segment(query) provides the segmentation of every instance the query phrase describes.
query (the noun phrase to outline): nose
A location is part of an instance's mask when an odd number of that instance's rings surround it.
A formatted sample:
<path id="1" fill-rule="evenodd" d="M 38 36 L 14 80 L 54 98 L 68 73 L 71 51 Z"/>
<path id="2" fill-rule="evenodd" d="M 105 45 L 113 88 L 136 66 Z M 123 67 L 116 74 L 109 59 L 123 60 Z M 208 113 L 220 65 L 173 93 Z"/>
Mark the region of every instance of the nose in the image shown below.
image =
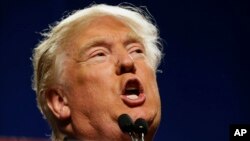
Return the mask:
<path id="1" fill-rule="evenodd" d="M 126 73 L 135 73 L 136 69 L 133 58 L 127 53 L 122 54 L 118 55 L 117 60 L 117 68 L 116 73 L 119 75 Z"/>

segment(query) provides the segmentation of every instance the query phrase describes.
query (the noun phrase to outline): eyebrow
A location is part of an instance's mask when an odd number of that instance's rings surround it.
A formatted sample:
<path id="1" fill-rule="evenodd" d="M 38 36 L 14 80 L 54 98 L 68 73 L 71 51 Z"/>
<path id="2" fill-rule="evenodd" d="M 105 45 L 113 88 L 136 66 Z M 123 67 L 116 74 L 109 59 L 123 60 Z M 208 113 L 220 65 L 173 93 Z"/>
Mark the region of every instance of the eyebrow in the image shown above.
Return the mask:
<path id="1" fill-rule="evenodd" d="M 143 41 L 142 37 L 141 37 L 134 33 L 128 33 L 125 40 L 124 44 L 126 45 L 132 42 L 135 42 L 142 43 Z"/>

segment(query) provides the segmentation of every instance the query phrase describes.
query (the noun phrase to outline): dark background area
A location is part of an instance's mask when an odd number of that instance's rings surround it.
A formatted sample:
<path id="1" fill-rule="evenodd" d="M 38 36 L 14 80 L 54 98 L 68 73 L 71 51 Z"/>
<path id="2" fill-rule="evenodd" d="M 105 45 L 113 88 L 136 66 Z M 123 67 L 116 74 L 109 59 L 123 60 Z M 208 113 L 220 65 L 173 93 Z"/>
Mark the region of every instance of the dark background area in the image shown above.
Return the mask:
<path id="1" fill-rule="evenodd" d="M 250 124 L 250 114 L 249 75 L 250 71 L 249 67 L 250 63 L 249 50 L 250 19 L 249 10 L 250 6 L 248 1 L 230 0 L 168 0 L 164 1 L 148 0 L 128 1 L 137 6 L 147 6 L 147 8 L 154 17 L 160 30 L 160 34 L 164 41 L 164 48 L 165 56 L 160 68 L 164 73 L 158 73 L 159 88 L 162 100 L 162 121 L 155 138 L 156 141 L 229 141 L 229 124 Z M 41 39 L 39 33 L 72 10 L 80 9 L 92 3 L 94 1 L 86 0 L 36 0 L 32 1 L 24 0 L 2 0 L 0 3 L 0 76 L 0 136 L 31 137 L 48 138 L 50 130 L 36 106 L 35 95 L 31 88 L 32 71 L 32 64 L 30 58 L 34 47 Z M 96 3 L 118 4 L 123 1 L 115 1 L 107 0 L 99 1 L 95 0 Z"/>

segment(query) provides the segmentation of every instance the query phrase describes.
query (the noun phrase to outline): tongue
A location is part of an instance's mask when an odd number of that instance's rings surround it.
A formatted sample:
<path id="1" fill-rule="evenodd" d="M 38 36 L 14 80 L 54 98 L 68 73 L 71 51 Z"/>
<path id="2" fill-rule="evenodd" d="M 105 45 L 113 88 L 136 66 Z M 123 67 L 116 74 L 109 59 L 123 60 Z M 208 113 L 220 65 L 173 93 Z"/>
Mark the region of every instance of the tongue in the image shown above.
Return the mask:
<path id="1" fill-rule="evenodd" d="M 137 95 L 133 94 L 131 95 L 126 95 L 127 98 L 133 100 L 137 99 L 139 97 Z"/>

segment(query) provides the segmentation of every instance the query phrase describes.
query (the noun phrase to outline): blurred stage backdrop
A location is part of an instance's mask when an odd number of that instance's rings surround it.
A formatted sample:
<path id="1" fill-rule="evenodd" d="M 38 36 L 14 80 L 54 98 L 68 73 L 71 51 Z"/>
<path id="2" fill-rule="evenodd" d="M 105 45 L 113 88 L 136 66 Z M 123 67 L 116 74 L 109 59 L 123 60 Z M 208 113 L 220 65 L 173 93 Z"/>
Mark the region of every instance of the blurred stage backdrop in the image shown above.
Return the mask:
<path id="1" fill-rule="evenodd" d="M 229 141 L 229 124 L 243 124 L 250 123 L 249 68 L 249 35 L 250 31 L 249 2 L 233 0 L 168 0 L 162 1 L 158 0 L 129 0 L 125 2 L 132 3 L 137 6 L 146 6 L 155 19 L 160 30 L 160 34 L 164 41 L 164 46 L 165 56 L 161 66 L 162 73 L 158 73 L 158 79 L 162 103 L 162 121 L 155 138 L 155 141 Z M 39 33 L 72 10 L 80 9 L 94 2 L 89 0 L 1 0 L 0 5 L 0 76 L 1 74 L 0 83 L 0 141 L 11 141 L 15 140 L 30 141 L 36 141 L 48 140 L 50 132 L 47 122 L 43 120 L 41 115 L 36 106 L 35 95 L 31 88 L 32 70 L 32 66 L 30 58 L 34 47 L 41 39 Z M 95 0 L 96 3 L 118 4 L 123 1 L 118 0 L 114 1 L 108 0 Z"/>

